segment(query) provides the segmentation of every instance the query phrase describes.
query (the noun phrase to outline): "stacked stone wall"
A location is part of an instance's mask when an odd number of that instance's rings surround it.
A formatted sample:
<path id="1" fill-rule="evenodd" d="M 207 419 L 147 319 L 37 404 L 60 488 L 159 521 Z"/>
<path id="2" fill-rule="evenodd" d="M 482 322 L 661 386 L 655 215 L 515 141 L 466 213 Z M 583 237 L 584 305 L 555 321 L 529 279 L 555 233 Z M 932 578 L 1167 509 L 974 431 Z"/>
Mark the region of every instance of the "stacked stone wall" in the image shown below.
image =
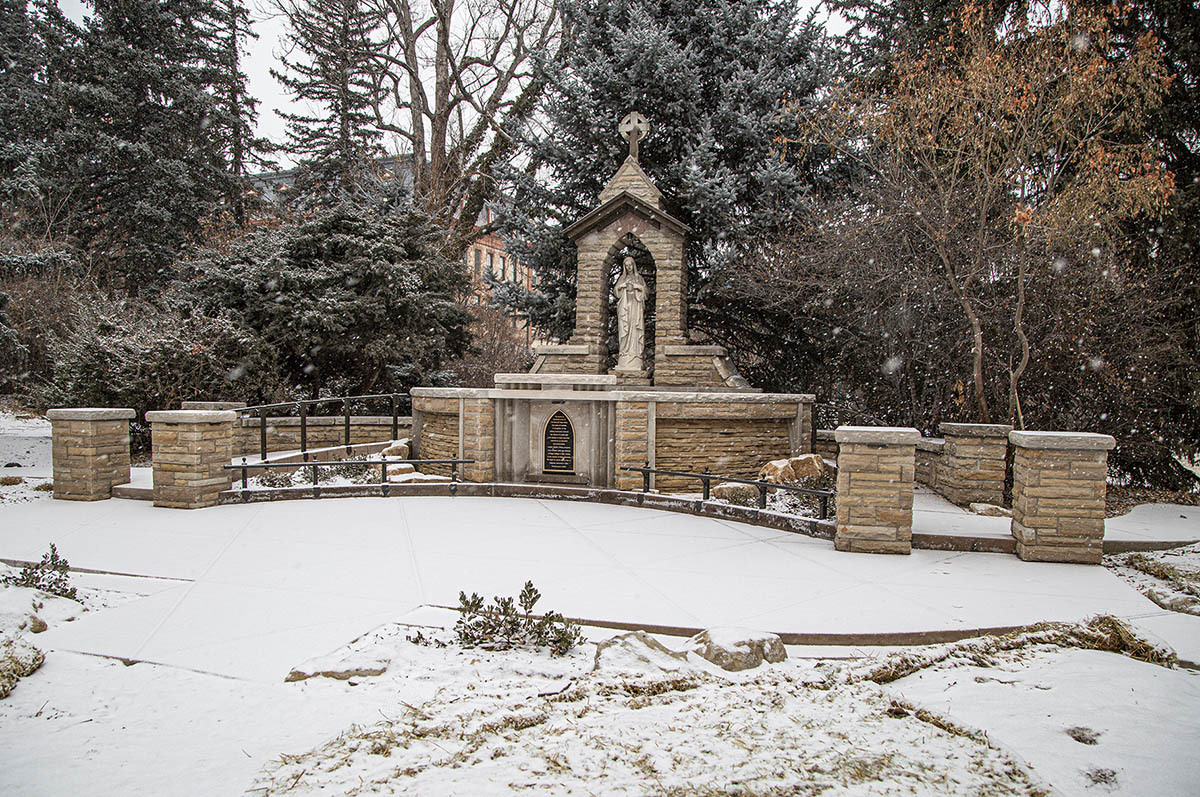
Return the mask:
<path id="1" fill-rule="evenodd" d="M 297 450 L 301 448 L 300 422 L 298 417 L 267 417 L 267 453 Z M 340 417 L 319 416 L 307 418 L 307 444 L 309 449 L 345 445 L 344 419 Z M 392 440 L 392 424 L 390 416 L 351 416 L 351 446 Z M 260 450 L 260 420 L 256 417 L 241 417 L 235 424 L 235 456 L 258 457 Z M 412 422 L 410 417 L 400 417 L 396 432 L 399 439 L 411 436 Z"/>
<path id="2" fill-rule="evenodd" d="M 130 446 L 129 421 L 137 415 L 133 409 L 81 408 L 50 409 L 46 415 L 51 422 L 52 439 L 53 495 L 56 499 L 91 501 L 110 498 L 113 486 L 130 482 Z"/>
<path id="3" fill-rule="evenodd" d="M 942 465 L 944 440 L 936 438 L 924 438 L 918 441 L 915 455 L 916 481 L 935 490 L 939 490 L 939 472 Z"/>
<path id="4" fill-rule="evenodd" d="M 418 458 L 423 459 L 454 459 L 458 457 L 459 422 L 457 408 L 457 400 L 449 400 L 455 405 L 453 414 L 442 412 L 422 411 Z M 427 465 L 419 467 L 422 472 L 431 474 L 449 476 L 452 468 L 448 465 Z"/>
<path id="5" fill-rule="evenodd" d="M 493 401 L 487 398 L 468 398 L 463 400 L 463 458 L 475 461 L 461 467 L 460 471 L 466 481 L 481 482 L 489 482 L 495 480 L 495 415 Z"/>
<path id="6" fill-rule="evenodd" d="M 1012 533 L 1016 539 L 1018 556 L 1026 560 L 1099 564 L 1103 553 L 1108 451 L 1115 446 L 1115 440 L 1107 435 L 1040 432 L 1013 432 L 1009 436 L 1015 447 L 1013 466 L 1013 506 Z"/>
<path id="7" fill-rule="evenodd" d="M 659 415 L 656 420 L 655 468 L 701 473 L 707 466 L 714 474 L 739 478 L 755 478 L 764 463 L 791 455 L 791 445 L 788 421 L 775 418 L 740 418 L 700 419 L 666 418 Z M 702 487 L 696 479 L 659 475 L 654 483 L 660 492 L 698 492 Z"/>
<path id="8" fill-rule="evenodd" d="M 232 411 L 168 411 L 147 413 L 146 417 L 151 426 L 153 474 L 153 499 L 156 506 L 191 509 L 217 505 L 221 492 L 230 489 L 233 472 L 225 469 L 233 455 L 233 424 L 237 416 Z"/>
<path id="9" fill-rule="evenodd" d="M 918 430 L 905 428 L 839 427 L 835 436 L 839 445 L 835 547 L 839 551 L 870 553 L 907 554 L 911 552 L 913 492 L 916 443 L 920 436 Z"/>
<path id="10" fill-rule="evenodd" d="M 716 368 L 711 355 L 668 355 L 656 354 L 654 381 L 655 385 L 672 386 L 721 387 L 725 386 L 725 381 Z"/>
<path id="11" fill-rule="evenodd" d="M 649 459 L 649 452 L 647 444 L 647 434 L 649 418 L 649 402 L 621 400 L 616 402 L 615 415 L 616 439 L 615 474 L 614 478 L 617 489 L 628 490 L 636 490 L 641 488 L 643 481 L 641 473 L 623 471 L 623 467 L 643 467 Z"/>
<path id="12" fill-rule="evenodd" d="M 938 470 L 937 490 L 950 501 L 961 506 L 976 502 L 1000 505 L 1004 504 L 1004 485 L 1007 468 L 1006 460 L 1009 434 L 1013 428 L 1008 425 L 942 423 L 940 429 L 946 441 Z"/>

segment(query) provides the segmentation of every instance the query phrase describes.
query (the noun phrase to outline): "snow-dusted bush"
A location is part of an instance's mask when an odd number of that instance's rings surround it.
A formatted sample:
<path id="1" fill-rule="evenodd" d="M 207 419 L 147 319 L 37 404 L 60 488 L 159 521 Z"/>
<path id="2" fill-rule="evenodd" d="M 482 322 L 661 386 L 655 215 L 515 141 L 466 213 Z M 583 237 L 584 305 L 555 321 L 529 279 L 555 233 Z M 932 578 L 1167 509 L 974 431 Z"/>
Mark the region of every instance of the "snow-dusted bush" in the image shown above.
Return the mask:
<path id="1" fill-rule="evenodd" d="M 0 578 L 1 585 L 31 588 L 72 600 L 77 600 L 77 591 L 70 583 L 69 563 L 66 559 L 59 556 L 55 545 L 51 542 L 49 551 L 44 555 L 39 563 L 25 566 L 17 575 L 7 574 Z"/>
<path id="2" fill-rule="evenodd" d="M 563 655 L 582 640 L 579 627 L 568 621 L 559 612 L 548 612 L 539 618 L 531 614 L 541 595 L 531 581 L 527 581 L 516 601 L 510 597 L 494 597 L 492 606 L 486 606 L 483 598 L 474 592 L 469 598 L 465 592 L 460 592 L 460 607 L 461 615 L 454 628 L 456 641 L 463 646 L 474 646 L 496 650 L 504 650 L 517 646 L 549 647 L 552 654 Z"/>
<path id="3" fill-rule="evenodd" d="M 34 387 L 36 396 L 44 405 L 131 407 L 140 412 L 157 409 L 177 409 L 182 400 L 240 400 L 252 402 L 279 394 L 277 366 L 270 348 L 223 317 L 189 314 L 184 299 L 150 301 L 96 294 L 81 299 L 72 329 L 50 344 L 54 375 L 48 382 Z"/>
<path id="4" fill-rule="evenodd" d="M 263 342 L 278 360 L 280 377 L 291 387 L 298 386 L 315 395 L 349 395 L 407 390 L 412 385 L 445 382 L 445 362 L 466 350 L 470 317 L 455 301 L 467 286 L 462 262 L 445 260 L 437 250 L 444 233 L 416 210 L 362 208 L 346 204 L 317 211 L 305 222 L 248 236 L 225 249 L 209 251 L 181 268 L 177 288 L 191 298 L 200 313 L 232 322 L 242 333 Z"/>

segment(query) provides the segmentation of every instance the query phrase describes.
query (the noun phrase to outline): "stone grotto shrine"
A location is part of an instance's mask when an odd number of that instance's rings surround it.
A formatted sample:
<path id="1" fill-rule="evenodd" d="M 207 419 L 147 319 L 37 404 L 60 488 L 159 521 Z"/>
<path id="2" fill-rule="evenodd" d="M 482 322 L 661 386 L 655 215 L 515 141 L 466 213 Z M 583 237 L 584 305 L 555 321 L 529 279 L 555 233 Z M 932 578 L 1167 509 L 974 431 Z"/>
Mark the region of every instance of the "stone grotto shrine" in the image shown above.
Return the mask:
<path id="1" fill-rule="evenodd" d="M 721 346 L 692 344 L 687 331 L 687 225 L 669 213 L 662 194 L 638 164 L 638 144 L 650 130 L 646 118 L 634 111 L 621 122 L 620 131 L 629 144 L 629 154 L 600 195 L 600 205 L 565 230 L 578 252 L 575 330 L 567 344 L 535 346 L 535 362 L 528 374 L 496 374 L 494 388 L 413 388 L 414 456 L 424 459 L 474 459 L 461 471 L 465 480 L 572 485 L 625 489 L 641 488 L 642 475 L 621 468 L 647 466 L 659 469 L 698 472 L 707 467 L 721 476 L 754 477 L 764 461 L 813 451 L 812 394 L 767 394 L 749 386 Z M 695 480 L 657 474 L 652 487 L 663 492 L 695 491 Z"/>

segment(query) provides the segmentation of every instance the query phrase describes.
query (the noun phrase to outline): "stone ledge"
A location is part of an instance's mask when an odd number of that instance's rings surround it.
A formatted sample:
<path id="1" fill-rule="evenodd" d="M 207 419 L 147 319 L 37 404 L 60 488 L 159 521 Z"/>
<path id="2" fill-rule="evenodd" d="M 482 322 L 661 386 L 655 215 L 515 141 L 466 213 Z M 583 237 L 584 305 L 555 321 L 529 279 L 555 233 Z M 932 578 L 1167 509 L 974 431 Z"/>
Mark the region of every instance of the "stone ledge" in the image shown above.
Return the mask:
<path id="1" fill-rule="evenodd" d="M 685 344 L 683 345 L 676 344 L 672 345 L 664 345 L 663 350 L 663 354 L 668 357 L 677 356 L 708 356 L 723 357 L 728 356 L 726 348 L 718 345 L 703 345 Z"/>
<path id="2" fill-rule="evenodd" d="M 136 410 L 129 408 L 55 408 L 47 410 L 46 417 L 50 420 L 83 421 L 106 420 L 124 420 L 136 418 Z"/>
<path id="3" fill-rule="evenodd" d="M 943 422 L 938 425 L 942 435 L 952 435 L 970 437 L 1004 437 L 1013 431 L 1013 426 L 1004 424 L 986 424 L 952 423 Z"/>
<path id="4" fill-rule="evenodd" d="M 535 356 L 570 356 L 587 355 L 590 353 L 588 344 L 535 344 L 532 349 Z"/>
<path id="5" fill-rule="evenodd" d="M 546 384 L 558 386 L 564 385 L 615 386 L 617 382 L 616 374 L 505 374 L 494 374 L 494 382 L 497 386 L 513 384 L 542 385 Z"/>
<path id="6" fill-rule="evenodd" d="M 940 438 L 923 438 L 917 442 L 917 449 L 921 451 L 931 452 L 941 454 L 944 450 L 945 444 L 945 440 Z"/>
<path id="7" fill-rule="evenodd" d="M 214 410 L 177 410 L 175 411 L 151 411 L 146 413 L 146 420 L 150 423 L 185 424 L 207 424 L 232 423 L 238 418 L 237 413 L 227 410 L 222 411 Z"/>
<path id="8" fill-rule="evenodd" d="M 615 391 L 618 401 L 649 401 L 669 403 L 689 403 L 704 402 L 727 403 L 766 403 L 771 404 L 794 403 L 813 403 L 816 397 L 811 394 L 753 393 L 733 390 L 708 392 L 707 389 L 687 391 L 680 391 L 652 389 L 643 391 Z"/>
<path id="9" fill-rule="evenodd" d="M 1067 450 L 1083 450 L 1106 451 L 1113 449 L 1117 445 L 1114 437 L 1101 434 L 1077 432 L 1034 431 L 1013 431 L 1008 434 L 1009 441 L 1017 446 L 1030 449 Z"/>
<path id="10" fill-rule="evenodd" d="M 916 445 L 921 439 L 921 434 L 917 429 L 909 427 L 876 427 L 842 426 L 834 430 L 834 438 L 839 443 L 873 443 L 903 445 Z"/>

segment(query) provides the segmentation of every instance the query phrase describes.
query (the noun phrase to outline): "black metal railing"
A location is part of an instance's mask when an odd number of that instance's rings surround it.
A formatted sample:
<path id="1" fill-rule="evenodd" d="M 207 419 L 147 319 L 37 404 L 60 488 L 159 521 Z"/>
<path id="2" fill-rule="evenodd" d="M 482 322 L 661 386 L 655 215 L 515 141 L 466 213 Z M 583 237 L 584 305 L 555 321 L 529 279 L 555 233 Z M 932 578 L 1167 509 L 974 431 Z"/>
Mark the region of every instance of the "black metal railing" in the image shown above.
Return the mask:
<path id="1" fill-rule="evenodd" d="M 722 476 L 710 473 L 707 467 L 703 473 L 685 472 L 651 468 L 647 465 L 643 467 L 621 467 L 622 471 L 641 472 L 643 480 L 642 492 L 650 492 L 650 480 L 652 475 L 665 475 L 697 479 L 701 481 L 703 488 L 703 501 L 710 500 L 712 482 L 752 485 L 758 488 L 758 508 L 763 509 L 767 508 L 767 497 L 770 492 L 777 489 L 797 494 L 806 495 L 818 498 L 820 515 L 819 519 L 829 519 L 829 501 L 836 497 L 836 491 L 807 488 L 758 480 L 753 480 Z"/>
<path id="2" fill-rule="evenodd" d="M 473 463 L 472 459 L 437 459 L 431 460 L 383 458 L 379 459 L 315 461 L 301 463 L 269 462 L 248 463 L 243 456 L 241 464 L 232 464 L 224 466 L 225 470 L 240 471 L 241 490 L 249 490 L 249 471 L 254 470 L 267 470 L 275 468 L 290 468 L 294 470 L 309 469 L 311 473 L 311 488 L 314 498 L 320 498 L 319 469 L 349 466 L 379 466 L 381 494 L 386 497 L 389 493 L 390 483 L 387 478 L 388 465 L 403 464 L 416 465 L 451 465 L 450 490 L 452 496 L 456 491 L 456 486 L 459 480 L 458 466 Z"/>
<path id="3" fill-rule="evenodd" d="M 405 393 L 389 393 L 301 400 L 243 407 L 236 410 L 239 415 L 252 417 L 257 413 L 259 428 L 260 458 L 265 460 L 267 456 L 268 422 L 269 412 L 275 410 L 298 413 L 300 425 L 300 452 L 307 462 L 308 417 L 334 417 L 311 415 L 308 408 L 323 404 L 341 403 L 342 409 L 344 446 L 347 453 L 352 453 L 351 434 L 351 402 L 364 403 L 383 400 L 388 400 L 391 417 L 391 440 L 397 439 L 399 432 L 399 420 L 402 408 L 411 414 L 411 398 Z"/>

